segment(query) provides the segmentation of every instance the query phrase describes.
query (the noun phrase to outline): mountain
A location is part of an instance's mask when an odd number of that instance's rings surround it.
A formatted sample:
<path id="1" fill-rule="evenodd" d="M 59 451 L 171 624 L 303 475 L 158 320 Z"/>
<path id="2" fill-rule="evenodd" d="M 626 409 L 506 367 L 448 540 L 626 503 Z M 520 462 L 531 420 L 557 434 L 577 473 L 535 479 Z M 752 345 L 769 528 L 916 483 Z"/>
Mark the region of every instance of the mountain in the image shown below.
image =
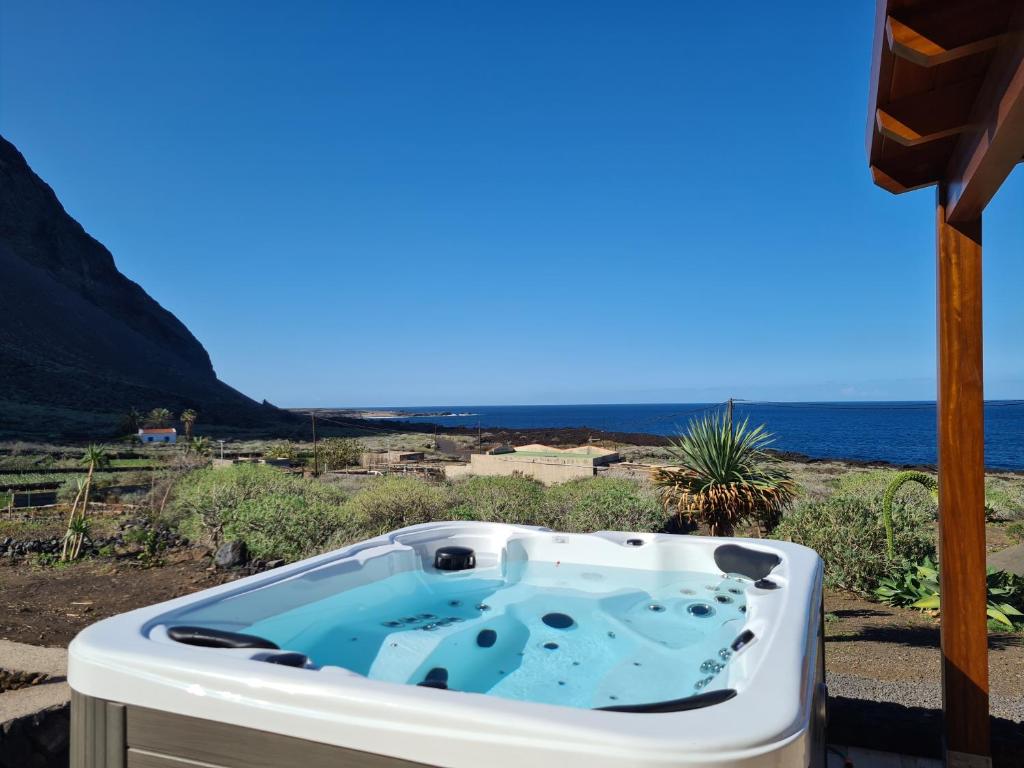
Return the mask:
<path id="1" fill-rule="evenodd" d="M 187 407 L 199 411 L 198 427 L 228 427 L 250 429 L 296 424 L 297 417 L 267 404 L 260 404 L 218 380 L 206 350 L 184 324 L 118 270 L 110 252 L 65 211 L 51 188 L 33 171 L 13 144 L 0 137 L 0 437 L 110 437 L 127 410 L 166 407 L 176 413 Z"/>

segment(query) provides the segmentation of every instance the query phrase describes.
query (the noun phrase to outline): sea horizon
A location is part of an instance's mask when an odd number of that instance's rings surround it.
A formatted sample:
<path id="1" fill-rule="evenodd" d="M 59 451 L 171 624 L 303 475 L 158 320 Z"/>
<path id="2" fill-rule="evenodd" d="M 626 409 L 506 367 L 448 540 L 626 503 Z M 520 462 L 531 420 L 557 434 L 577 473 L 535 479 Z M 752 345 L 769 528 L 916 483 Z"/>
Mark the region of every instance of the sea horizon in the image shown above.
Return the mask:
<path id="1" fill-rule="evenodd" d="M 934 465 L 936 461 L 936 400 L 856 401 L 751 401 L 735 399 L 734 408 L 735 419 L 749 419 L 752 424 L 764 423 L 775 438 L 772 449 L 823 459 L 888 462 L 893 464 Z M 392 412 L 394 416 L 377 416 L 383 420 L 490 429 L 536 429 L 587 428 L 608 432 L 635 433 L 671 436 L 683 430 L 690 419 L 725 407 L 725 402 L 700 403 L 600 403 L 561 405 L 476 405 L 468 404 L 417 406 L 342 406 L 323 410 Z M 1024 400 L 987 400 L 985 404 L 986 435 L 985 444 L 986 467 L 993 470 L 1024 471 Z"/>

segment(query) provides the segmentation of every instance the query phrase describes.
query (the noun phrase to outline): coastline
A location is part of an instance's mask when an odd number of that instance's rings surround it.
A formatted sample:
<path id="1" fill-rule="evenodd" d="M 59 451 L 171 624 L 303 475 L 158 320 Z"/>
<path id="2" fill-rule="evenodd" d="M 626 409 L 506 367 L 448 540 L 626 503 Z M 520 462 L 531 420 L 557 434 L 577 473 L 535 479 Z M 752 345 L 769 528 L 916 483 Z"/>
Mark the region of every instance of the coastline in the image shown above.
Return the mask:
<path id="1" fill-rule="evenodd" d="M 608 446 L 631 446 L 641 448 L 667 448 L 671 442 L 669 437 L 650 433 L 612 431 L 586 427 L 549 427 L 527 428 L 487 427 L 478 429 L 473 427 L 445 425 L 431 422 L 409 421 L 393 417 L 363 418 L 352 416 L 354 409 L 290 409 L 294 412 L 306 415 L 314 412 L 318 418 L 334 426 L 374 433 L 380 432 L 470 436 L 479 436 L 482 450 L 501 444 L 519 445 L 538 443 L 559 447 L 583 445 L 590 443 Z M 769 453 L 784 461 L 811 465 L 833 463 L 858 468 L 871 468 L 936 472 L 935 464 L 895 462 L 882 459 L 862 459 L 837 456 L 814 456 L 800 452 L 769 449 Z M 1024 476 L 1024 470 L 986 467 L 986 473 Z M 407 417 L 415 414 L 403 413 Z"/>

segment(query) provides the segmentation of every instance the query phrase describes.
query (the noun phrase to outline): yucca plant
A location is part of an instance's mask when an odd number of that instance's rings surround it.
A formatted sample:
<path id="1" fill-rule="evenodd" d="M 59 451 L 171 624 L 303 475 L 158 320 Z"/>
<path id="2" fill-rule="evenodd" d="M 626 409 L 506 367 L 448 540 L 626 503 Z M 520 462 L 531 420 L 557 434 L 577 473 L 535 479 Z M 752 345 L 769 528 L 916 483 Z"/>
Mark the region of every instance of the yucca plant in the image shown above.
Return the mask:
<path id="1" fill-rule="evenodd" d="M 84 539 L 88 533 L 88 526 L 85 518 L 88 511 L 88 501 L 95 470 L 110 463 L 105 447 L 101 445 L 92 444 L 87 447 L 81 460 L 88 468 L 87 477 L 79 485 L 78 491 L 72 507 L 62 549 L 61 559 L 66 561 L 76 559 L 80 553 Z"/>
<path id="2" fill-rule="evenodd" d="M 728 417 L 716 412 L 691 420 L 686 432 L 671 442 L 669 449 L 676 465 L 657 469 L 652 476 L 666 509 L 687 520 L 705 525 L 714 536 L 731 536 L 738 524 L 751 520 L 758 521 L 760 529 L 770 532 L 781 518 L 782 512 L 795 497 L 796 485 L 774 456 L 765 450 L 775 440 L 762 424 L 751 429 L 747 419 L 737 425 Z"/>

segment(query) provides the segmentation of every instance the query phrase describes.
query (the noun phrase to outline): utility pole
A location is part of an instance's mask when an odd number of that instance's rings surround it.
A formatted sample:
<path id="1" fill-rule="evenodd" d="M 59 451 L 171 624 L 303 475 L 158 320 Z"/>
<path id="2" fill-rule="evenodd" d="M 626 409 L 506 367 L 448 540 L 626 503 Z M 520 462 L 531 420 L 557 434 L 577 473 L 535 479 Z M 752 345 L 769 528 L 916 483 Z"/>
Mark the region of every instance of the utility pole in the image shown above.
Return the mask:
<path id="1" fill-rule="evenodd" d="M 221 439 L 217 441 L 219 443 L 220 449 L 220 459 L 223 460 L 224 458 L 224 441 L 225 440 Z"/>
<path id="2" fill-rule="evenodd" d="M 313 474 L 315 478 L 319 474 L 318 467 L 318 456 L 317 445 L 316 428 L 315 411 L 310 411 L 312 428 L 313 450 Z"/>
<path id="3" fill-rule="evenodd" d="M 482 442 L 481 423 L 478 419 L 478 449 L 482 446 Z"/>

